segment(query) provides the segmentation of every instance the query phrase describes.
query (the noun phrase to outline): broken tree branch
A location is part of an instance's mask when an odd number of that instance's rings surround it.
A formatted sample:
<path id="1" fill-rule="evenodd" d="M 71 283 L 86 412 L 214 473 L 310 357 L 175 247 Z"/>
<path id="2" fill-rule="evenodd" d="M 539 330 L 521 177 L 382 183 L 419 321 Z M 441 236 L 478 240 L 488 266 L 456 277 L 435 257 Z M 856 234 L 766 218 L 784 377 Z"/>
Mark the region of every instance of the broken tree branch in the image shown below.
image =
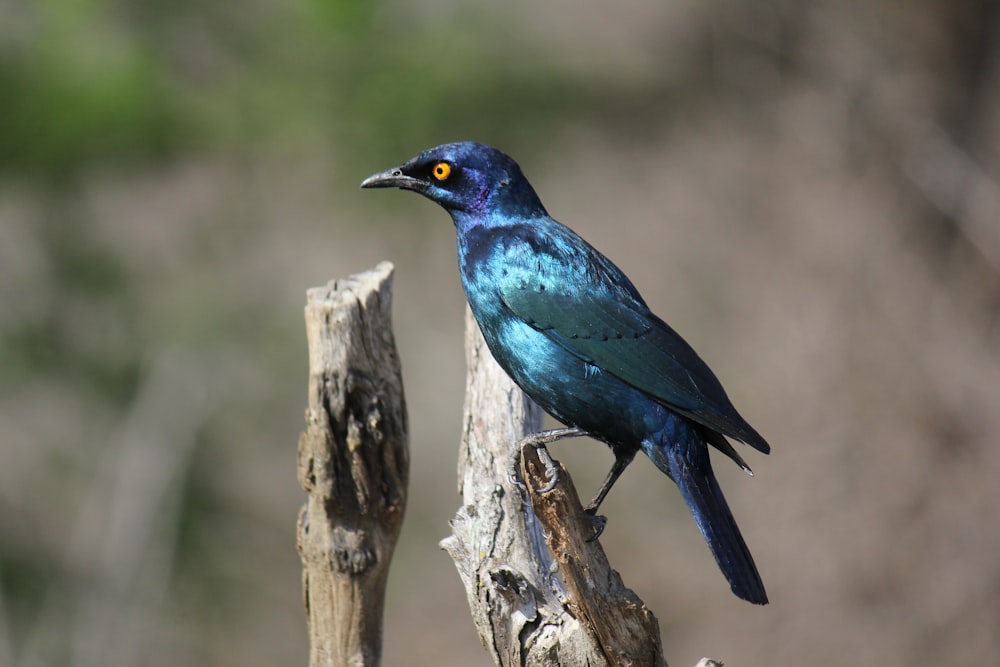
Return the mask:
<path id="1" fill-rule="evenodd" d="M 308 291 L 305 313 L 309 351 L 309 373 L 307 425 L 299 440 L 298 477 L 309 496 L 298 517 L 298 545 L 303 567 L 303 586 L 309 633 L 311 666 L 378 666 L 381 660 L 383 606 L 389 565 L 402 522 L 407 496 L 408 468 L 407 418 L 399 362 L 392 333 L 391 310 L 392 265 L 385 261 L 370 271 Z"/>

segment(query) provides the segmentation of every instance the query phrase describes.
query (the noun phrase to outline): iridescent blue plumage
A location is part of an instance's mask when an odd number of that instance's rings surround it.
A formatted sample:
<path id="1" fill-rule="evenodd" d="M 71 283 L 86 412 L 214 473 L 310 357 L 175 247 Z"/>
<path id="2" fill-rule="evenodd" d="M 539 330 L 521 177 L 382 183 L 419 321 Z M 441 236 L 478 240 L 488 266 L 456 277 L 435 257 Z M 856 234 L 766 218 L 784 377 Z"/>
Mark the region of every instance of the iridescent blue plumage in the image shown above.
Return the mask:
<path id="1" fill-rule="evenodd" d="M 466 142 L 434 147 L 399 167 L 366 178 L 361 187 L 396 187 L 417 191 L 447 209 L 456 227 L 461 280 L 470 306 L 496 361 L 532 399 L 557 419 L 609 444 L 616 456 L 616 464 L 588 511 L 595 511 L 612 484 L 637 451 L 642 450 L 658 468 L 676 482 L 716 560 L 738 596 L 760 605 L 768 602 L 763 584 L 714 476 L 706 445 L 713 445 L 750 471 L 725 437 L 735 438 L 767 454 L 769 445 L 736 411 L 715 375 L 678 333 L 651 312 L 625 273 L 574 232 L 550 217 L 516 163 L 501 151 L 478 143 Z"/>

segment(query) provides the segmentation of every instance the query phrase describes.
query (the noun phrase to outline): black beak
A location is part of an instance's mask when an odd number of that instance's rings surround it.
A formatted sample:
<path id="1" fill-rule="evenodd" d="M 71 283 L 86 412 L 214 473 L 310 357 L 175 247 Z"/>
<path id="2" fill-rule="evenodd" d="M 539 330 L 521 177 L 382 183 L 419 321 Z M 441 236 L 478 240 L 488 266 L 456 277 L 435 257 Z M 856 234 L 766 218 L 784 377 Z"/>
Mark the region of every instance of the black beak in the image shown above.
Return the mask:
<path id="1" fill-rule="evenodd" d="M 426 191 L 428 184 L 421 180 L 404 174 L 401 167 L 396 167 L 372 175 L 365 179 L 360 186 L 362 188 L 388 188 L 393 187 L 420 192 Z"/>

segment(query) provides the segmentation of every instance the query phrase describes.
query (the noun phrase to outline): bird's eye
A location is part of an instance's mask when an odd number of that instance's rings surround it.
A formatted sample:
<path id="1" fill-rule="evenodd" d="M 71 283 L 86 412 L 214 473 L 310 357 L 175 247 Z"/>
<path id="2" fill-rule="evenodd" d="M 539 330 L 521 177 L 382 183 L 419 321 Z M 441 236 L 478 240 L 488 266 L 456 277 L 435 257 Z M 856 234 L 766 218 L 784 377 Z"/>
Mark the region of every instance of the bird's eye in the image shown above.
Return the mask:
<path id="1" fill-rule="evenodd" d="M 451 165 L 446 162 L 437 162 L 432 169 L 432 173 L 435 179 L 442 182 L 448 179 L 452 171 Z"/>

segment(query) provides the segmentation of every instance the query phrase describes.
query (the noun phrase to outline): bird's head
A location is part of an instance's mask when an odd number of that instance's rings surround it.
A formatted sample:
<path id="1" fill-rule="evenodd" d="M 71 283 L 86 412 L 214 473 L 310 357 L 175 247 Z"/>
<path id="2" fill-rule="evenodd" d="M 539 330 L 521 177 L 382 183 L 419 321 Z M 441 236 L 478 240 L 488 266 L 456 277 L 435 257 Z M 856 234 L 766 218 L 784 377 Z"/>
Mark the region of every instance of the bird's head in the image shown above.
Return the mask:
<path id="1" fill-rule="evenodd" d="M 534 217 L 546 214 L 540 200 L 514 160 L 496 148 L 473 142 L 461 142 L 441 145 L 421 153 L 404 164 L 370 176 L 361 183 L 361 188 L 382 188 L 393 187 L 415 191 L 444 207 L 455 217 L 464 214 L 475 216 L 496 214 L 503 216 Z"/>

